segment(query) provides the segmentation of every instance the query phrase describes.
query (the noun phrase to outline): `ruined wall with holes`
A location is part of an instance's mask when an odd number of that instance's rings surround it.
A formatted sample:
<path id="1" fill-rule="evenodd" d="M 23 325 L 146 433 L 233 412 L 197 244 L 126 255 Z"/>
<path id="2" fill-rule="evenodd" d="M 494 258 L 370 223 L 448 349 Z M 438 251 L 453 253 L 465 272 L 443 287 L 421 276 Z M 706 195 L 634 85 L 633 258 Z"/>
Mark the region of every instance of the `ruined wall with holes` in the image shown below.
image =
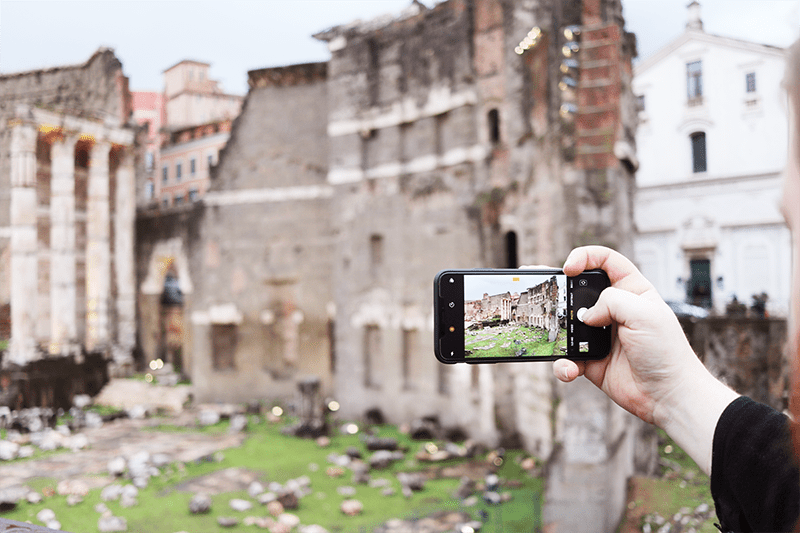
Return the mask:
<path id="1" fill-rule="evenodd" d="M 182 292 L 184 343 L 180 363 L 182 371 L 192 379 L 196 398 L 201 401 L 243 401 L 261 397 L 290 400 L 296 395 L 296 380 L 309 374 L 320 377 L 323 392 L 330 395 L 334 350 L 331 335 L 334 313 L 331 259 L 334 239 L 331 227 L 330 199 L 332 192 L 327 183 L 327 96 L 325 63 L 255 70 L 249 73 L 250 90 L 211 180 L 211 187 L 203 201 L 184 208 L 174 208 L 166 214 L 139 212 L 139 241 L 140 344 L 144 363 L 161 356 L 168 363 L 165 329 L 163 295 L 167 270 L 172 269 Z"/>
<path id="2" fill-rule="evenodd" d="M 380 19 L 333 28 L 315 36 L 329 44 L 330 158 L 329 182 L 335 187 L 333 216 L 338 239 L 334 264 L 337 350 L 347 361 L 348 372 L 335 374 L 335 387 L 347 417 L 378 407 L 392 422 L 436 414 L 444 425 L 467 427 L 473 436 L 486 441 L 525 448 L 551 459 L 558 476 L 551 481 L 545 520 L 559 530 L 578 531 L 588 523 L 613 531 L 624 501 L 625 479 L 632 471 L 637 431 L 628 417 L 595 390 L 577 385 L 568 392 L 552 383 L 549 365 L 442 366 L 433 360 L 430 290 L 435 272 L 446 267 L 513 267 L 522 264 L 560 264 L 574 246 L 598 242 L 629 253 L 633 228 L 630 205 L 635 163 L 632 141 L 635 122 L 629 85 L 633 41 L 624 31 L 620 3 L 612 0 L 559 1 L 451 0 L 427 9 L 416 4 L 393 19 Z M 569 84 L 560 70 L 566 38 L 563 28 L 575 25 L 582 30 Z M 526 34 L 535 36 L 523 49 L 520 45 Z"/>
<path id="3" fill-rule="evenodd" d="M 312 374 L 320 378 L 323 392 L 330 395 L 334 348 L 330 334 L 334 317 L 331 270 L 334 235 L 331 228 L 330 199 L 332 192 L 327 183 L 327 65 L 317 63 L 251 71 L 249 75 L 250 92 L 213 176 L 211 188 L 204 201 L 206 212 L 200 261 L 203 275 L 198 282 L 192 317 L 195 346 L 194 380 L 200 395 L 216 399 L 239 398 L 244 390 L 266 391 L 272 398 L 293 399 L 298 379 Z"/>
<path id="4" fill-rule="evenodd" d="M 342 405 L 342 416 L 355 419 L 376 408 L 392 423 L 429 415 L 437 416 L 445 427 L 458 426 L 486 443 L 523 447 L 551 461 L 545 520 L 554 531 L 613 530 L 624 504 L 625 480 L 636 464 L 639 427 L 586 382 L 562 387 L 553 382 L 549 365 L 441 365 L 433 358 L 431 289 L 434 274 L 443 268 L 504 267 L 525 264 L 560 264 L 575 245 L 599 242 L 630 253 L 633 113 L 629 84 L 632 41 L 624 32 L 619 0 L 448 0 L 429 9 L 416 2 L 401 14 L 332 28 L 314 36 L 328 44 L 332 57 L 326 65 L 304 65 L 251 72 L 249 94 L 212 178 L 213 187 L 199 208 L 196 241 L 182 244 L 192 276 L 190 324 L 193 347 L 192 378 L 201 399 L 289 398 L 301 376 L 314 373 Z M 572 82 L 561 87 L 564 27 L 578 25 L 583 35 Z M 529 34 L 535 36 L 525 50 L 515 51 Z"/>

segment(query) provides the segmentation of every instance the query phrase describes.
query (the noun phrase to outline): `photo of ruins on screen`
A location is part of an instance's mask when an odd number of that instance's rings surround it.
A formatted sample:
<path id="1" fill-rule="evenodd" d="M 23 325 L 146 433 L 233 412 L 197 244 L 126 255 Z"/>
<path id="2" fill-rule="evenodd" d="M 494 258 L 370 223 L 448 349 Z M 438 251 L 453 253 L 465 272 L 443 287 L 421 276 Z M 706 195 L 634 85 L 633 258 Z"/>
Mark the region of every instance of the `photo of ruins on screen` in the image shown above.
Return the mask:
<path id="1" fill-rule="evenodd" d="M 464 276 L 465 301 L 464 320 L 465 356 L 471 358 L 500 357 L 539 357 L 565 354 L 567 349 L 566 316 L 566 276 L 527 275 L 514 277 L 506 276 L 500 291 L 484 292 L 481 299 L 468 299 L 481 284 L 480 276 Z"/>

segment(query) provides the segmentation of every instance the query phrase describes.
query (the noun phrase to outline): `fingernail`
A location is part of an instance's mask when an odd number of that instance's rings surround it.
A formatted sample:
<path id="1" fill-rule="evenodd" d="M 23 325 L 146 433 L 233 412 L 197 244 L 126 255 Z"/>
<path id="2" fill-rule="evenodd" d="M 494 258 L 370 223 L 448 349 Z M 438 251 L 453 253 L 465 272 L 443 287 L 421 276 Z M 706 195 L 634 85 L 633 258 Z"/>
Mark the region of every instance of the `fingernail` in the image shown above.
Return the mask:
<path id="1" fill-rule="evenodd" d="M 568 380 L 569 378 L 568 371 L 567 367 L 563 367 L 561 370 L 561 374 L 563 378 L 563 379 Z"/>

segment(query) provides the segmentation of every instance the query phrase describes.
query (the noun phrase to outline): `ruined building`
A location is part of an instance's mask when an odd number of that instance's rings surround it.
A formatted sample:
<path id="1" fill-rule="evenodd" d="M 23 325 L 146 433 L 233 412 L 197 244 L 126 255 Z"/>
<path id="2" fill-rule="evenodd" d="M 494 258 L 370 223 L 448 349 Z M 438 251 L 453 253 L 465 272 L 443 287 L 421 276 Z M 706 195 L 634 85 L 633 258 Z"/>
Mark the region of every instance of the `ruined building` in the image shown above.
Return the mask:
<path id="1" fill-rule="evenodd" d="M 73 358 L 76 364 L 93 355 L 112 363 L 112 370 L 122 371 L 131 365 L 135 339 L 135 284 L 133 267 L 135 200 L 134 130 L 127 126 L 130 113 L 130 96 L 120 63 L 111 50 L 100 49 L 84 64 L 0 76 L 0 321 L 10 325 L 1 338 L 11 340 L 3 357 L 3 369 L 55 358 Z M 35 399 L 33 390 L 23 388 L 20 403 L 54 404 L 69 399 L 86 384 L 79 379 L 61 384 L 69 390 L 48 389 Z"/>
<path id="2" fill-rule="evenodd" d="M 145 361 L 167 353 L 164 296 L 177 283 L 183 296 L 181 315 L 187 331 L 180 359 L 199 400 L 243 401 L 255 397 L 294 399 L 297 381 L 311 374 L 319 377 L 323 393 L 339 400 L 342 417 L 358 418 L 377 408 L 393 423 L 433 414 L 446 427 L 458 426 L 486 443 L 524 447 L 551 462 L 545 519 L 555 531 L 614 530 L 625 500 L 625 480 L 635 467 L 638 426 L 589 383 L 572 384 L 567 395 L 552 378 L 549 364 L 442 366 L 433 357 L 432 281 L 438 269 L 464 267 L 515 267 L 521 264 L 560 264 L 574 245 L 600 243 L 631 253 L 635 110 L 630 85 L 633 39 L 624 31 L 619 0 L 449 0 L 429 9 L 416 2 L 400 15 L 335 27 L 315 35 L 332 50 L 330 62 L 250 71 L 249 91 L 202 200 L 164 213 L 140 211 L 138 219 L 139 339 Z"/>

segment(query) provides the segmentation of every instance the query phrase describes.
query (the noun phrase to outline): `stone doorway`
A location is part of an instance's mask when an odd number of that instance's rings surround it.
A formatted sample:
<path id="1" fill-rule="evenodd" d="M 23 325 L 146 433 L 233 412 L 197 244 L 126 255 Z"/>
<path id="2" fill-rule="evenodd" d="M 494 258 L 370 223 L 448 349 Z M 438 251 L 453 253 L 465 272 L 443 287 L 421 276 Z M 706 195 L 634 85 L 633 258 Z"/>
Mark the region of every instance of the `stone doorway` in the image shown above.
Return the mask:
<path id="1" fill-rule="evenodd" d="M 183 322 L 184 312 L 184 297 L 181 290 L 177 272 L 174 267 L 170 267 L 164 278 L 163 290 L 160 299 L 160 341 L 158 349 L 159 357 L 166 363 L 172 364 L 176 372 L 183 373 L 184 362 L 183 355 L 184 326 Z"/>

